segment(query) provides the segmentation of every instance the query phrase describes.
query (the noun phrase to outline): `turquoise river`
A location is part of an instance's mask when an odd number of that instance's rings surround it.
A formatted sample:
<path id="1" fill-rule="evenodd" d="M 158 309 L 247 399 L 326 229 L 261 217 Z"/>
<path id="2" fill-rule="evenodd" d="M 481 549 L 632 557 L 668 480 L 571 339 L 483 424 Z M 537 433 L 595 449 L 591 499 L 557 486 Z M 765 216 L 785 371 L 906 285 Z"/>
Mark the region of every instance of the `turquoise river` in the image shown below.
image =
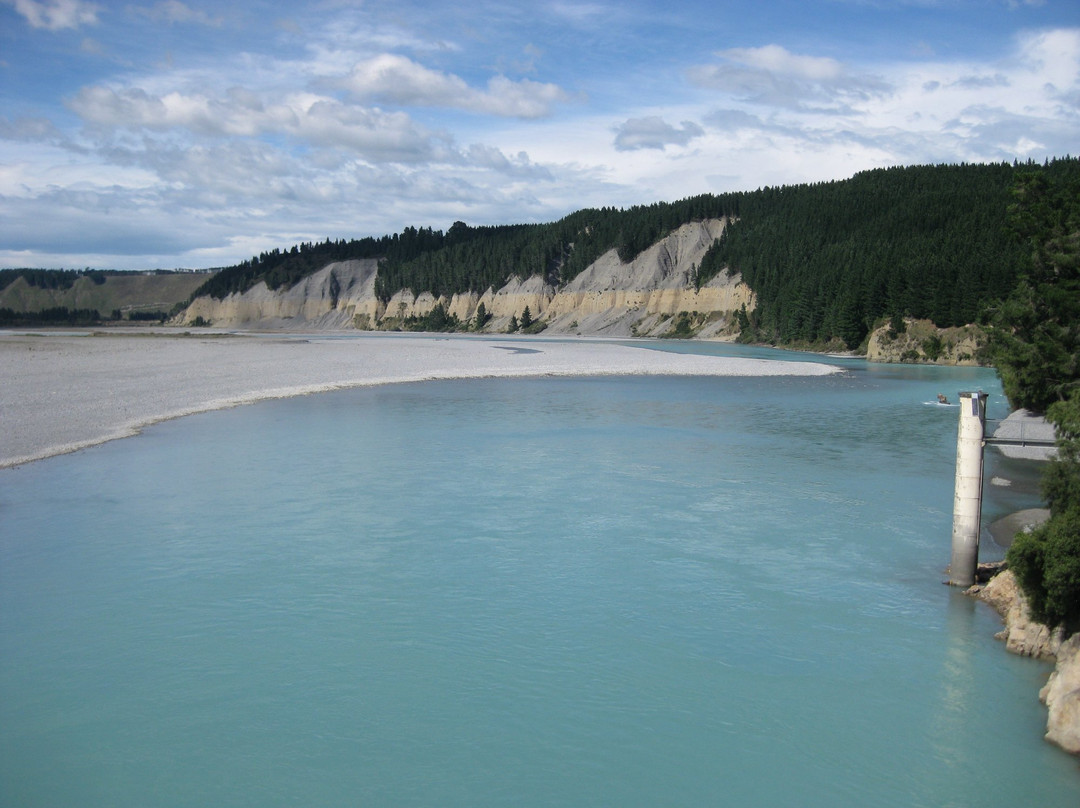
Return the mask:
<path id="1" fill-rule="evenodd" d="M 261 403 L 157 424 L 139 436 L 0 472 L 0 805 L 10 808 L 305 806 L 1029 806 L 1075 808 L 1080 802 L 1078 762 L 1042 740 L 1046 714 L 1036 695 L 1051 668 L 1004 652 L 996 613 L 942 583 L 949 553 L 957 410 L 928 404 L 939 391 L 989 390 L 991 418 L 1008 412 L 991 370 L 892 366 L 837 359 L 845 372 L 829 377 L 716 378 L 628 377 L 445 381 L 343 391 Z M 1031 467 L 989 457 L 985 522 L 1038 498 Z M 725 346 L 664 344 L 656 349 L 792 358 L 790 354 Z M 1004 552 L 988 542 L 984 559 Z"/>

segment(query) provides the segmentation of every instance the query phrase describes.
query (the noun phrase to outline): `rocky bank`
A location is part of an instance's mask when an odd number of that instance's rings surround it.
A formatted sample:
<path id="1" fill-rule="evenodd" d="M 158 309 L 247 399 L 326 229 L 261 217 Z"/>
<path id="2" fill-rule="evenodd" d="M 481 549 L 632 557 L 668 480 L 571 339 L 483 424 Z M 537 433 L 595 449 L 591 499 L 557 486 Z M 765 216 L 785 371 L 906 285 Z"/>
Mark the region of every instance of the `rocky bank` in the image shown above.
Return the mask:
<path id="1" fill-rule="evenodd" d="M 680 320 L 698 336 L 720 338 L 733 335 L 735 315 L 744 305 L 749 312 L 757 304 L 752 292 L 737 275 L 722 274 L 697 287 L 695 274 L 705 252 L 723 232 L 727 221 L 718 219 L 684 225 L 625 264 L 614 250 L 607 252 L 564 287 L 556 288 L 539 275 L 524 279 L 510 276 L 501 288 L 437 298 L 430 293 L 401 289 L 385 302 L 375 296 L 376 260 L 352 260 L 331 264 L 286 290 L 269 290 L 262 281 L 242 294 L 232 294 L 220 300 L 209 297 L 196 298 L 177 319 L 178 324 L 189 324 L 199 319 L 220 327 L 308 330 L 357 328 L 388 330 L 399 326 L 406 318 L 426 315 L 440 304 L 462 321 L 474 320 L 480 304 L 491 318 L 482 330 L 501 334 L 528 308 L 533 319 L 543 323 L 545 333 L 617 336 L 663 336 L 673 331 Z"/>
<path id="2" fill-rule="evenodd" d="M 1056 661 L 1055 670 L 1038 695 L 1048 709 L 1046 739 L 1073 754 L 1080 755 L 1080 632 L 1066 638 L 1060 629 L 1052 630 L 1031 618 L 1029 607 L 1011 571 L 1006 570 L 995 576 L 985 585 L 973 587 L 970 592 L 996 609 L 1004 619 L 1006 628 L 996 636 L 1005 641 L 1007 650 L 1020 655 Z"/>
<path id="3" fill-rule="evenodd" d="M 980 357 L 986 342 L 985 333 L 978 326 L 970 325 L 954 328 L 938 328 L 931 321 L 906 318 L 896 327 L 892 324 L 884 324 L 869 334 L 867 346 L 867 360 L 877 362 L 928 363 L 934 364 L 971 366 L 980 364 Z"/>

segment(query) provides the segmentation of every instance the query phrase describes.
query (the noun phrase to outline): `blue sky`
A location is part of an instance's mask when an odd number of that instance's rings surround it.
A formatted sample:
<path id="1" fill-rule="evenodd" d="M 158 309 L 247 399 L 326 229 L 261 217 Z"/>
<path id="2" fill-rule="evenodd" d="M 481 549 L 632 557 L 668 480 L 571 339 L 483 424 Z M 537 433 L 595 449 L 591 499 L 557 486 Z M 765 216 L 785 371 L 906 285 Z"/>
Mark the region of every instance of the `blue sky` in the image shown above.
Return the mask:
<path id="1" fill-rule="evenodd" d="M 842 178 L 867 168 L 913 164 L 1026 160 L 1080 153 L 1080 2 L 1076 0 L 792 0 L 472 2 L 219 0 L 0 0 L 0 267 L 111 267 L 125 269 L 222 266 L 294 242 L 398 233 L 403 227 L 550 221 L 586 206 L 627 206 L 700 194 Z"/>

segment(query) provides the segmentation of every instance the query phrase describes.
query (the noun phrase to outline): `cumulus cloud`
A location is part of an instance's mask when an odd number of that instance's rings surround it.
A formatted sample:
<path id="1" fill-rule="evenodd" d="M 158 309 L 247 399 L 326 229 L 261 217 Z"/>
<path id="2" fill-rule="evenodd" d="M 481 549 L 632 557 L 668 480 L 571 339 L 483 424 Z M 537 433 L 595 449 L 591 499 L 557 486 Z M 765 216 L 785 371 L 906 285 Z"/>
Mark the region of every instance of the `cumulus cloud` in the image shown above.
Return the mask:
<path id="1" fill-rule="evenodd" d="M 12 5 L 19 14 L 24 17 L 32 27 L 55 31 L 67 28 L 76 28 L 82 25 L 96 24 L 100 6 L 81 0 L 4 0 L 7 4 Z"/>
<path id="2" fill-rule="evenodd" d="M 628 119 L 617 128 L 614 143 L 616 150 L 627 151 L 643 149 L 655 149 L 664 150 L 668 145 L 685 146 L 693 139 L 705 134 L 701 126 L 691 121 L 683 121 L 680 128 L 674 127 L 658 116 Z"/>
<path id="3" fill-rule="evenodd" d="M 382 54 L 354 65 L 351 74 L 340 83 L 356 98 L 376 100 L 397 105 L 453 108 L 499 116 L 523 118 L 539 118 L 548 115 L 556 103 L 566 100 L 567 94 L 556 85 L 528 80 L 513 81 L 503 76 L 490 78 L 485 91 L 471 87 L 461 77 L 427 68 L 403 56 L 395 54 Z"/>
<path id="4" fill-rule="evenodd" d="M 699 117 L 712 129 L 759 138 L 762 143 L 785 142 L 784 149 L 811 154 L 822 147 L 869 157 L 881 165 L 935 162 L 1006 160 L 1074 151 L 1075 132 L 1080 130 L 1080 29 L 1059 29 L 1019 34 L 1012 52 L 992 61 L 906 60 L 860 68 L 827 59 L 798 55 L 777 46 L 725 51 L 720 64 L 694 68 L 690 75 L 696 84 L 718 94 L 718 108 Z"/>
<path id="5" fill-rule="evenodd" d="M 853 102 L 889 92 L 889 85 L 877 77 L 853 74 L 835 59 L 795 54 L 776 44 L 755 48 L 736 48 L 718 52 L 720 63 L 694 66 L 687 72 L 691 82 L 701 87 L 733 95 L 747 102 L 795 109 L 844 110 Z"/>
<path id="6" fill-rule="evenodd" d="M 264 135 L 284 135 L 297 141 L 314 145 L 352 150 L 373 159 L 418 162 L 430 159 L 437 151 L 439 138 L 416 124 L 407 114 L 345 104 L 331 97 L 302 93 L 290 94 L 274 103 L 264 103 L 257 94 L 235 87 L 220 97 L 174 91 L 157 96 L 139 88 L 115 89 L 99 85 L 82 89 L 68 104 L 87 123 L 102 129 L 149 130 L 159 132 L 186 130 L 197 135 L 216 137 L 256 137 Z"/>

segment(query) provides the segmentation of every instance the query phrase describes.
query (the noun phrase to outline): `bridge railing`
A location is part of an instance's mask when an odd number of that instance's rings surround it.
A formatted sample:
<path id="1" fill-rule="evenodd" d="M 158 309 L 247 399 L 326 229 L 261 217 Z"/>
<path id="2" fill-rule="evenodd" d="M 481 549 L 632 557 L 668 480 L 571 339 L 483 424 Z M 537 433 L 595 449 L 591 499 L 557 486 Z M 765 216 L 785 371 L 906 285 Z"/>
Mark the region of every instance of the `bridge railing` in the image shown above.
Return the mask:
<path id="1" fill-rule="evenodd" d="M 985 443 L 989 445 L 1003 445 L 1029 447 L 1051 447 L 1056 445 L 1055 426 L 1041 418 L 1024 418 L 1020 419 L 997 420 L 987 419 Z"/>

